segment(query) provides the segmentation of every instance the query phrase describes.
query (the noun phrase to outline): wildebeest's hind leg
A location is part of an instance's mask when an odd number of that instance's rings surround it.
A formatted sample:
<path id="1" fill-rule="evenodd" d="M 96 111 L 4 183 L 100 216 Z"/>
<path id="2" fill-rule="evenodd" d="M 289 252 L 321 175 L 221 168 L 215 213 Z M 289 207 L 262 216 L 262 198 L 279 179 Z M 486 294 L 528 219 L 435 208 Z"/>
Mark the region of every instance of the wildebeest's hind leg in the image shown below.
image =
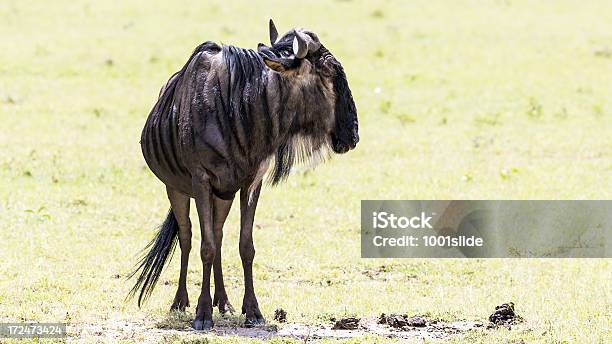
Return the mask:
<path id="1" fill-rule="evenodd" d="M 261 181 L 250 197 L 248 189 L 241 189 L 240 193 L 241 219 L 241 223 L 239 247 L 244 273 L 245 291 L 242 308 L 242 313 L 245 314 L 245 326 L 250 327 L 250 326 L 264 324 L 265 320 L 260 312 L 257 300 L 254 292 L 252 266 L 255 254 L 252 233 L 255 212 L 261 187 Z"/>
<path id="2" fill-rule="evenodd" d="M 224 285 L 222 269 L 221 251 L 223 235 L 223 226 L 231 207 L 233 200 L 224 200 L 213 195 L 213 207 L 214 217 L 213 221 L 216 250 L 215 258 L 213 263 L 214 279 L 215 288 L 213 300 L 213 307 L 218 306 L 219 311 L 222 315 L 229 311 L 230 313 L 234 314 L 234 309 L 229 302 Z"/>
<path id="3" fill-rule="evenodd" d="M 186 279 L 189 257 L 191 246 L 191 224 L 189 216 L 190 202 L 189 196 L 183 194 L 167 186 L 167 193 L 171 206 L 172 211 L 177 221 L 179 228 L 179 243 L 181 251 L 181 264 L 178 288 L 171 309 L 183 311 L 189 306 L 189 300 L 186 285 Z"/>
<path id="4" fill-rule="evenodd" d="M 206 330 L 211 329 L 213 325 L 212 318 L 212 299 L 210 293 L 210 280 L 212 267 L 216 253 L 216 246 L 213 225 L 213 196 L 209 178 L 204 171 L 198 171 L 192 178 L 192 186 L 201 229 L 201 240 L 200 253 L 203 266 L 203 277 L 201 287 L 201 291 L 196 310 L 196 314 L 193 326 L 195 330 Z"/>

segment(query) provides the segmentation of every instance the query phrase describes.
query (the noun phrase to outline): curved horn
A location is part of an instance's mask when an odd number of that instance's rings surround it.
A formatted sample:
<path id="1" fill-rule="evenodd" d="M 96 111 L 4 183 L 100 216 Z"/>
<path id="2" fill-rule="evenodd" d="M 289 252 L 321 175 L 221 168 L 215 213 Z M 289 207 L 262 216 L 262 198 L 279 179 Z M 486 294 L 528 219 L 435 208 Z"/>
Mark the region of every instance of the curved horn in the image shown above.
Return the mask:
<path id="1" fill-rule="evenodd" d="M 270 42 L 272 46 L 277 40 L 278 36 L 278 32 L 272 19 L 270 19 L 269 22 L 269 30 Z"/>
<path id="2" fill-rule="evenodd" d="M 293 42 L 293 49 L 294 55 L 298 58 L 304 58 L 307 54 L 309 50 L 308 44 L 308 40 L 300 33 L 294 30 L 295 36 Z"/>
<path id="3" fill-rule="evenodd" d="M 302 32 L 298 32 L 298 33 L 307 43 L 308 47 L 308 51 L 312 53 L 316 51 L 320 48 L 321 44 L 318 41 L 318 37 L 316 41 L 311 36 L 311 34 L 315 36 L 316 38 L 316 34 L 311 33 L 307 34 Z"/>

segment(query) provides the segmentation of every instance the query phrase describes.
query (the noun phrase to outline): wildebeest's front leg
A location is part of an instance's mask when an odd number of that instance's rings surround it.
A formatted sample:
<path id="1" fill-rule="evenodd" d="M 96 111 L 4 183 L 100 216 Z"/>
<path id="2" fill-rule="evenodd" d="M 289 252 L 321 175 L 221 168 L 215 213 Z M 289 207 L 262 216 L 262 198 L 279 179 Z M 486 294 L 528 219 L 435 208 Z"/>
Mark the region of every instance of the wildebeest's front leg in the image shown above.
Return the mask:
<path id="1" fill-rule="evenodd" d="M 167 193 L 171 206 L 172 211 L 177 221 L 179 228 L 179 243 L 181 251 L 181 263 L 178 287 L 174 301 L 170 309 L 183 311 L 189 306 L 189 302 L 186 284 L 186 279 L 189 256 L 191 248 L 191 223 L 189 218 L 190 200 L 189 196 L 181 193 L 167 186 Z"/>
<path id="2" fill-rule="evenodd" d="M 259 309 L 258 303 L 254 292 L 253 281 L 252 266 L 255 254 L 252 233 L 255 212 L 261 187 L 261 181 L 249 200 L 249 193 L 247 189 L 240 190 L 241 212 L 241 224 L 239 248 L 244 272 L 245 291 L 242 308 L 242 313 L 245 314 L 245 326 L 249 327 L 255 325 L 264 324 L 265 321 Z"/>
<path id="3" fill-rule="evenodd" d="M 234 309 L 229 302 L 224 285 L 222 269 L 221 253 L 223 234 L 223 226 L 231 207 L 233 200 L 224 200 L 213 195 L 214 205 L 214 230 L 216 249 L 216 253 L 213 265 L 215 290 L 213 300 L 213 307 L 218 305 L 219 311 L 222 315 L 229 311 L 230 313 L 234 313 Z"/>
<path id="4" fill-rule="evenodd" d="M 216 247 L 213 228 L 213 200 L 212 189 L 208 177 L 205 173 L 201 172 L 193 176 L 192 185 L 199 219 L 201 228 L 201 243 L 200 252 L 203 265 L 203 278 L 201 288 L 201 292 L 196 310 L 196 314 L 193 326 L 195 330 L 206 330 L 211 329 L 213 325 L 212 318 L 212 301 L 210 293 L 210 284 L 211 270 L 215 257 L 216 251 Z"/>

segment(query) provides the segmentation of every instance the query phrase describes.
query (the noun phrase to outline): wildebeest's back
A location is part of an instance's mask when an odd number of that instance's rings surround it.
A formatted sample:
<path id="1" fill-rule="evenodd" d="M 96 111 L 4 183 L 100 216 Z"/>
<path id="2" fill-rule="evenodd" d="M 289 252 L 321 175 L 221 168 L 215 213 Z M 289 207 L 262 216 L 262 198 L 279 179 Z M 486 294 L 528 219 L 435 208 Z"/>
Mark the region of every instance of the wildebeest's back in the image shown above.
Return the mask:
<path id="1" fill-rule="evenodd" d="M 191 106 L 200 106 L 205 102 L 197 101 L 198 95 L 191 94 L 197 89 L 194 85 L 185 85 L 185 83 L 201 83 L 210 68 L 210 56 L 219 52 L 221 47 L 212 42 L 206 42 L 197 47 L 185 66 L 171 77 L 162 89 L 158 100 L 149 115 L 141 135 L 141 146 L 144 158 L 152 172 L 167 185 L 188 195 L 192 195 L 191 188 L 191 168 L 185 155 L 189 152 L 184 152 L 185 142 L 180 142 L 186 139 L 193 140 L 194 136 L 193 128 L 189 120 L 181 116 L 181 112 L 186 112 L 180 107 Z M 185 75 L 190 72 L 197 72 L 197 75 Z"/>

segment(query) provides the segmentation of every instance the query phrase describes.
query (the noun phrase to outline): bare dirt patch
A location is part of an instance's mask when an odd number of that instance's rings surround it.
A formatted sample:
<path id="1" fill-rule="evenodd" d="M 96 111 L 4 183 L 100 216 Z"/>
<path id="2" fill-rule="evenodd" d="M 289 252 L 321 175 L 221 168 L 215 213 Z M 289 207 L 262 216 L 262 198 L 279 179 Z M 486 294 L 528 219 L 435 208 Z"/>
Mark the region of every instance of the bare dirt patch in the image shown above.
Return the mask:
<path id="1" fill-rule="evenodd" d="M 196 331 L 191 328 L 192 314 L 176 312 L 170 314 L 162 320 L 144 319 L 128 321 L 122 320 L 109 320 L 101 324 L 80 324 L 70 325 L 68 333 L 73 338 L 98 340 L 115 342 L 122 340 L 153 343 L 161 341 L 173 341 L 184 339 L 219 336 L 240 337 L 266 339 L 279 337 L 306 340 L 359 338 L 370 335 L 402 339 L 442 340 L 454 336 L 459 336 L 472 331 L 481 331 L 503 327 L 510 329 L 512 325 L 522 322 L 522 318 L 515 313 L 515 307 L 511 301 L 495 307 L 495 311 L 488 318 L 489 322 L 460 320 L 454 321 L 443 321 L 416 315 L 410 316 L 406 314 L 382 314 L 377 317 L 347 317 L 338 319 L 332 318 L 322 324 L 286 323 L 287 312 L 280 308 L 276 310 L 274 316 L 275 324 L 246 328 L 242 326 L 244 319 L 239 316 L 229 316 L 215 319 L 215 328 L 208 332 Z"/>
<path id="2" fill-rule="evenodd" d="M 274 319 L 277 323 L 268 325 L 246 328 L 242 326 L 244 319 L 238 315 L 215 319 L 215 327 L 209 332 L 196 331 L 191 328 L 192 314 L 184 313 L 172 313 L 162 320 L 147 319 L 133 320 L 108 320 L 100 324 L 79 324 L 69 325 L 68 332 L 72 338 L 114 342 L 124 340 L 138 342 L 156 343 L 155 342 L 218 336 L 241 337 L 263 339 L 280 337 L 306 340 L 358 338 L 371 335 L 389 338 L 408 339 L 441 340 L 465 334 L 471 331 L 481 331 L 503 327 L 510 330 L 512 326 L 524 320 L 516 313 L 512 301 L 495 307 L 495 311 L 488 318 L 489 322 L 460 320 L 456 321 L 442 321 L 417 315 L 410 316 L 405 314 L 382 314 L 377 317 L 347 317 L 338 319 L 332 318 L 322 324 L 286 323 L 287 312 L 280 308 L 275 311 Z"/>
<path id="3" fill-rule="evenodd" d="M 69 326 L 69 335 L 74 338 L 109 341 L 132 340 L 138 342 L 154 343 L 165 340 L 188 339 L 203 336 L 219 336 L 242 337 L 264 339 L 279 337 L 292 338 L 304 340 L 337 339 L 357 338 L 369 335 L 403 339 L 444 339 L 452 336 L 465 334 L 469 331 L 484 329 L 484 323 L 472 321 L 460 321 L 446 322 L 431 320 L 421 317 L 409 317 L 401 315 L 381 316 L 377 317 L 356 318 L 352 317 L 336 320 L 327 324 L 308 324 L 292 323 L 276 324 L 247 328 L 236 325 L 234 321 L 218 321 L 212 331 L 207 332 L 195 331 L 186 324 L 174 326 L 164 326 L 147 321 L 108 321 L 102 324 L 77 324 Z M 382 316 L 386 317 L 385 322 L 381 323 Z"/>

